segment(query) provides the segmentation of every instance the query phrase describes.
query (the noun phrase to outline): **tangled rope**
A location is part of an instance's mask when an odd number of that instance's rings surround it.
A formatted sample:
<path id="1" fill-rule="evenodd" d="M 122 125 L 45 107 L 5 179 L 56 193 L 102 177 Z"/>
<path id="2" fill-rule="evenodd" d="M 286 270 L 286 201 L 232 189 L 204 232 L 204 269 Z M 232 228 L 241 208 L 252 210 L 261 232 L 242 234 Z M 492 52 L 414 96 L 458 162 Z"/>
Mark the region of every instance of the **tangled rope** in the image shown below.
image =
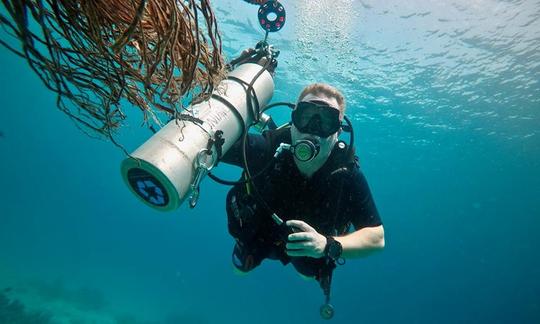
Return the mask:
<path id="1" fill-rule="evenodd" d="M 49 89 L 57 93 L 57 106 L 88 133 L 107 136 L 114 142 L 112 135 L 122 124 L 126 117 L 121 108 L 121 100 L 126 99 L 143 112 L 143 123 L 150 127 L 154 124 L 162 125 L 161 118 L 175 116 L 183 109 L 182 98 L 193 100 L 204 100 L 224 76 L 224 66 L 216 20 L 208 0 L 2 0 L 7 16 L 0 14 L 0 24 L 6 31 L 0 35 L 12 36 L 0 40 L 0 44 L 27 60 L 30 66 Z"/>

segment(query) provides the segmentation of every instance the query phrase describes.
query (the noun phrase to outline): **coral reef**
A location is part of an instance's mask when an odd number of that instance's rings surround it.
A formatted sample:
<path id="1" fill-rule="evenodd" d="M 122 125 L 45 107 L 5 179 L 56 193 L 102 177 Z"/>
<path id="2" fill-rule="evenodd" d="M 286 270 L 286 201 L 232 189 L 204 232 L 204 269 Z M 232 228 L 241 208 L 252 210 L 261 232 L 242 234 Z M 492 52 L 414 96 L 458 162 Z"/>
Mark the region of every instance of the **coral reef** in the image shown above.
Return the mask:
<path id="1" fill-rule="evenodd" d="M 9 292 L 10 291 L 5 289 L 4 292 L 0 292 L 0 323 L 23 324 L 46 324 L 51 323 L 51 316 L 49 313 L 42 311 L 30 311 L 26 310 L 25 305 L 18 300 L 9 298 L 5 292 Z"/>
<path id="2" fill-rule="evenodd" d="M 96 289 L 88 287 L 82 287 L 74 289 L 66 287 L 62 281 L 59 279 L 51 282 L 36 282 L 32 284 L 33 288 L 42 299 L 50 301 L 61 301 L 68 303 L 81 310 L 94 311 L 98 311 L 102 310 L 106 307 L 107 303 L 102 292 Z"/>

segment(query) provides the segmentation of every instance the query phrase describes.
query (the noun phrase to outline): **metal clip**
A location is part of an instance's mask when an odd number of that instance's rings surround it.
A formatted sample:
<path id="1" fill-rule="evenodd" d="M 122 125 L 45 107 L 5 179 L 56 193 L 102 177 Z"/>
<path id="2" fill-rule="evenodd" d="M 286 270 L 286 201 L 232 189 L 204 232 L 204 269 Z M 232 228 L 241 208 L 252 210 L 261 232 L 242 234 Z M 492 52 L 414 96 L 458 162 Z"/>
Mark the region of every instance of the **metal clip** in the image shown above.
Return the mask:
<path id="1" fill-rule="evenodd" d="M 214 166 L 214 162 L 213 159 L 210 159 L 211 163 L 208 163 L 208 157 L 212 157 L 212 152 L 207 149 L 202 149 L 197 155 L 195 162 L 196 164 L 196 171 L 194 179 L 190 187 L 191 189 L 191 194 L 189 202 L 190 208 L 194 208 L 197 204 L 200 193 L 199 187 L 202 180 Z"/>

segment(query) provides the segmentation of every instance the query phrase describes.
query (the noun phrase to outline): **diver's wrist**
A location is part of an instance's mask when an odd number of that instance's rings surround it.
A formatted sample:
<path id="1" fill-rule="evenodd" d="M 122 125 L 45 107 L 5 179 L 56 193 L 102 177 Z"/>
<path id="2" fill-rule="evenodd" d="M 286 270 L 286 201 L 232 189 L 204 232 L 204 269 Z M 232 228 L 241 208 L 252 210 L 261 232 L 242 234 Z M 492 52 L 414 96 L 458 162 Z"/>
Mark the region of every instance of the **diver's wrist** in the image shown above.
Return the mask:
<path id="1" fill-rule="evenodd" d="M 340 242 L 335 239 L 334 237 L 330 236 L 326 236 L 327 242 L 324 251 L 324 256 L 329 258 L 333 260 L 334 261 L 338 260 L 341 256 L 343 252 L 343 248 Z"/>

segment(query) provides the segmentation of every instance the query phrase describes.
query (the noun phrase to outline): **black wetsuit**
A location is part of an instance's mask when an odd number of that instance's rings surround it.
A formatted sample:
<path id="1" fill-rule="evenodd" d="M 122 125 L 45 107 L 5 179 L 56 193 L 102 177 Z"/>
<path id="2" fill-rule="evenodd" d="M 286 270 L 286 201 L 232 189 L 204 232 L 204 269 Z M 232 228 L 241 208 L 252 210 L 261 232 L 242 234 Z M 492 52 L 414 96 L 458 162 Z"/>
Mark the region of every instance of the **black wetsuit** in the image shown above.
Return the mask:
<path id="1" fill-rule="evenodd" d="M 291 262 L 299 272 L 307 276 L 317 276 L 317 272 L 324 260 L 305 257 L 289 257 L 285 252 L 283 227 L 279 227 L 271 218 L 272 211 L 285 221 L 293 219 L 305 221 L 323 235 L 343 235 L 353 228 L 357 230 L 361 228 L 378 226 L 382 224 L 365 177 L 360 170 L 355 158 L 347 157 L 352 156 L 336 146 L 326 163 L 310 178 L 304 177 L 296 166 L 291 153 L 285 152 L 259 176 L 254 179 L 256 189 L 247 184 L 235 185 L 227 195 L 227 208 L 229 232 L 237 241 L 233 255 L 233 262 L 241 271 L 248 271 L 259 265 L 264 258 L 279 259 L 284 264 Z M 248 135 L 248 165 L 252 176 L 267 167 L 280 143 L 291 143 L 290 129 L 276 131 L 268 131 L 261 135 Z M 242 143 L 240 139 L 225 155 L 221 161 L 242 167 Z M 258 191 L 264 202 L 260 201 L 254 190 Z M 343 167 L 348 168 L 331 174 L 335 170 Z"/>

